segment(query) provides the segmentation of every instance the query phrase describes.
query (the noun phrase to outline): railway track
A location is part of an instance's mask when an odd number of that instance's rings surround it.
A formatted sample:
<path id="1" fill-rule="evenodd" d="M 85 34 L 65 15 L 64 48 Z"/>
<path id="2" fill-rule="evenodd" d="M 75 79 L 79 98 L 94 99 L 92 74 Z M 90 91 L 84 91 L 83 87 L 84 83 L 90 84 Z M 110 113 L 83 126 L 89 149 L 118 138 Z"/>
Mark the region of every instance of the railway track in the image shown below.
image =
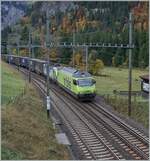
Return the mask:
<path id="1" fill-rule="evenodd" d="M 75 108 L 75 106 L 77 110 L 81 112 L 84 117 L 88 118 L 88 121 L 92 123 L 95 127 L 97 129 L 103 129 L 103 136 L 107 136 L 107 139 L 112 140 L 112 143 L 116 142 L 119 149 L 124 149 L 129 155 L 123 157 L 127 157 L 131 159 L 148 159 L 149 155 L 149 149 L 148 138 L 140 133 L 140 132 L 134 129 L 130 126 L 128 126 L 120 120 L 116 118 L 117 117 L 113 115 L 103 110 L 103 114 L 102 111 L 102 109 L 98 108 L 100 106 L 95 106 L 93 103 L 87 104 L 84 105 L 77 102 L 73 103 L 74 100 L 72 98 L 69 98 L 69 100 L 71 99 L 72 105 Z"/>
<path id="2" fill-rule="evenodd" d="M 94 108 L 96 109 L 95 116 L 96 116 L 97 111 L 98 113 L 103 115 L 103 117 L 107 118 L 109 117 L 111 127 L 113 127 L 116 132 L 120 131 L 120 133 L 122 136 L 126 136 L 127 140 L 128 140 L 138 148 L 145 153 L 147 153 L 145 154 L 147 155 L 143 154 L 143 158 L 144 156 L 146 160 L 146 156 L 147 158 L 149 154 L 149 141 L 148 137 L 143 134 L 138 130 L 134 128 L 129 125 L 128 125 L 120 119 L 114 115 L 112 115 L 109 111 L 104 109 L 105 108 L 101 106 L 94 103 L 95 104 L 91 104 L 87 105 L 93 110 Z"/>
<path id="3" fill-rule="evenodd" d="M 83 158 L 86 159 L 110 159 L 117 160 L 122 158 L 121 153 L 119 157 L 118 154 L 118 153 L 109 143 L 95 128 L 88 124 L 88 120 L 84 119 L 86 118 L 83 119 L 79 112 L 74 113 L 73 109 L 74 108 L 70 109 L 71 105 L 65 100 L 62 98 L 60 103 L 59 95 L 58 97 L 56 90 L 55 92 L 53 88 L 53 95 L 51 92 L 51 95 L 52 101 L 55 97 L 55 101 L 52 102 L 53 107 L 55 107 L 55 109 L 63 120 L 65 124 L 71 132 L 82 152 L 85 157 Z M 33 83 L 41 90 L 44 95 L 46 94 L 46 89 L 44 85 L 44 80 L 42 80 L 38 78 L 32 78 Z M 70 107 L 69 108 L 65 108 L 68 107 Z"/>
<path id="4" fill-rule="evenodd" d="M 77 143 L 79 144 L 83 154 L 84 154 L 85 158 L 88 159 L 119 159 L 113 152 L 105 143 L 102 137 L 101 139 L 99 135 L 98 137 L 95 129 L 91 129 L 91 128 L 90 124 L 89 126 L 87 120 L 83 119 L 82 118 L 78 113 L 75 114 L 71 109 L 70 111 L 70 106 L 68 102 L 66 107 L 66 101 L 62 101 L 60 102 L 58 95 L 53 93 L 51 96 L 52 100 L 53 100 L 54 96 L 58 98 L 54 101 L 58 103 L 53 103 L 53 104 L 56 108 L 57 111 L 62 118 L 64 122 L 67 126 L 68 128 L 71 132 Z M 101 156 L 100 153 L 97 153 L 96 155 L 96 151 L 91 149 L 91 147 L 95 147 L 98 149 L 103 147 L 104 148 L 100 150 L 102 151 L 102 150 L 108 153 L 105 157 L 104 157 L 101 152 Z M 39 86 L 39 83 L 36 84 Z M 110 154 L 111 152 L 111 156 L 110 158 Z M 68 107 L 69 105 L 69 108 L 65 108 Z M 107 158 L 106 157 L 107 155 Z"/>
<path id="5" fill-rule="evenodd" d="M 85 157 L 85 159 L 111 159 L 115 160 L 120 159 L 124 159 L 149 160 L 149 142 L 147 137 L 138 130 L 126 124 L 120 119 L 108 111 L 103 107 L 95 103 L 80 103 L 73 98 L 65 92 L 53 85 L 51 89 L 52 90 L 51 95 L 53 102 L 52 101 L 53 106 L 71 133 Z M 45 85 L 45 80 L 33 73 L 34 78 L 32 79 L 35 85 L 45 94 L 46 89 Z M 24 73 L 27 74 L 27 71 Z"/>

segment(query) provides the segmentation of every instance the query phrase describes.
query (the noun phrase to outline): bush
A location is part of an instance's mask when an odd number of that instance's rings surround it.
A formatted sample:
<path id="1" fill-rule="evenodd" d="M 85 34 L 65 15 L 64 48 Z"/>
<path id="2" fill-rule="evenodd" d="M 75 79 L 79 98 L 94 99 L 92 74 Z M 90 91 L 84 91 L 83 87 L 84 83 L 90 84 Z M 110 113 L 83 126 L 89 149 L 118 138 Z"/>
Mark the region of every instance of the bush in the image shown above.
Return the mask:
<path id="1" fill-rule="evenodd" d="M 94 75 L 99 75 L 104 67 L 104 64 L 102 60 L 100 59 L 96 59 L 96 61 L 92 61 L 90 64 L 89 69 L 90 73 Z"/>

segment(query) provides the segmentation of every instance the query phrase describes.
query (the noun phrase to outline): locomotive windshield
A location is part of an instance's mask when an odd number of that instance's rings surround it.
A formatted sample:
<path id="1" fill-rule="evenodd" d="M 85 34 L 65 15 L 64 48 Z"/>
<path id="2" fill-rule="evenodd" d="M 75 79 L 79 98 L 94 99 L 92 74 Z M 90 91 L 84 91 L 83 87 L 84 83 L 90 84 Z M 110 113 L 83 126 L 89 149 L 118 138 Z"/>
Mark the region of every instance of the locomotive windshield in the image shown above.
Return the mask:
<path id="1" fill-rule="evenodd" d="M 93 84 L 93 83 L 92 79 L 79 79 L 78 82 L 78 86 L 82 86 L 80 87 L 87 86 L 92 86 Z"/>

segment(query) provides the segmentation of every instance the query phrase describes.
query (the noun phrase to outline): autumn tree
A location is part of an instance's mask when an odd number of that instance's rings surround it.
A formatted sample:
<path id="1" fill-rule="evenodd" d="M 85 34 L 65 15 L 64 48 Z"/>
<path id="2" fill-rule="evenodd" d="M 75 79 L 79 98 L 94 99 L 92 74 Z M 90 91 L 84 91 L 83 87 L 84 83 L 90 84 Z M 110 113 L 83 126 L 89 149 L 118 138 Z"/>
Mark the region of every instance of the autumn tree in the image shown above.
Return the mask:
<path id="1" fill-rule="evenodd" d="M 17 52 L 16 48 L 13 48 L 12 51 L 13 55 L 16 55 L 17 53 Z"/>
<path id="2" fill-rule="evenodd" d="M 75 66 L 79 69 L 81 68 L 83 62 L 82 61 L 82 52 L 83 51 L 79 50 L 75 53 L 74 58 L 74 62 Z"/>
<path id="3" fill-rule="evenodd" d="M 103 67 L 104 69 L 104 64 L 102 60 L 98 58 L 97 57 L 98 54 L 96 50 L 92 50 L 90 54 L 89 55 L 88 61 L 89 63 L 89 72 L 93 74 L 94 75 L 99 75 L 102 71 Z"/>

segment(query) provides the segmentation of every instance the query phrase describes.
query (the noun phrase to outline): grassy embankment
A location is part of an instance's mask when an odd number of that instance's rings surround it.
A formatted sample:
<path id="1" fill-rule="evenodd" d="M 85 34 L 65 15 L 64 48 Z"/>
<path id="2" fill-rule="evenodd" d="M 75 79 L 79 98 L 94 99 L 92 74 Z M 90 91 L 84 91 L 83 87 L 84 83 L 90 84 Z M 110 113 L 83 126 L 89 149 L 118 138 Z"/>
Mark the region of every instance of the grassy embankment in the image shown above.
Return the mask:
<path id="1" fill-rule="evenodd" d="M 39 95 L 35 88 L 27 83 L 26 81 L 22 79 L 21 74 L 15 70 L 10 68 L 6 63 L 2 63 L 2 120 L 2 147 L 1 149 L 2 153 L 1 158 L 7 160 L 26 159 L 39 160 L 44 159 L 42 160 L 55 159 L 69 159 L 68 151 L 65 146 L 57 144 L 56 140 L 54 135 L 56 131 L 53 129 L 52 122 L 47 119 L 46 113 L 43 106 L 42 100 Z"/>
<path id="2" fill-rule="evenodd" d="M 126 96 L 121 96 L 113 94 L 113 90 L 120 91 L 128 91 L 128 69 L 122 69 L 110 67 L 105 67 L 102 73 L 102 75 L 106 75 L 104 76 L 96 76 L 95 78 L 97 82 L 96 84 L 97 92 L 100 95 L 104 95 L 107 101 L 108 102 L 113 106 L 115 110 L 126 115 L 128 114 L 128 97 Z M 135 120 L 141 123 L 146 127 L 148 127 L 149 117 L 149 106 L 148 99 L 146 99 L 140 96 L 133 96 L 132 99 L 132 115 L 131 117 Z M 132 77 L 133 75 L 132 82 L 132 90 L 135 91 L 140 91 L 140 80 L 139 76 L 142 75 L 146 74 L 149 72 L 146 70 L 133 69 L 133 72 Z"/>

